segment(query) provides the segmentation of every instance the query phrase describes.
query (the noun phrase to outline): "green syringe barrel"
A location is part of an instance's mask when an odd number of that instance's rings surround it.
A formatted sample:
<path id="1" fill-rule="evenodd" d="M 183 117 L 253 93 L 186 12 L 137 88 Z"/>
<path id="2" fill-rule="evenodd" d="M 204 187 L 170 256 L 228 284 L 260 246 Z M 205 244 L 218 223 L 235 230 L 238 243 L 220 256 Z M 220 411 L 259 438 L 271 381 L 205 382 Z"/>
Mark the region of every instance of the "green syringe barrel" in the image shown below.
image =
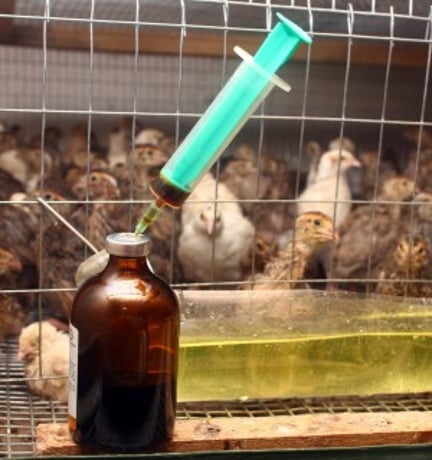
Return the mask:
<path id="1" fill-rule="evenodd" d="M 186 193 L 190 193 L 201 178 L 217 160 L 250 116 L 277 83 L 277 79 L 274 74 L 291 56 L 301 42 L 311 43 L 311 39 L 301 28 L 278 13 L 279 22 L 269 34 L 256 53 L 254 57 L 248 55 L 240 49 L 238 53 L 244 60 L 231 77 L 161 171 L 160 175 L 163 180 L 174 187 Z"/>

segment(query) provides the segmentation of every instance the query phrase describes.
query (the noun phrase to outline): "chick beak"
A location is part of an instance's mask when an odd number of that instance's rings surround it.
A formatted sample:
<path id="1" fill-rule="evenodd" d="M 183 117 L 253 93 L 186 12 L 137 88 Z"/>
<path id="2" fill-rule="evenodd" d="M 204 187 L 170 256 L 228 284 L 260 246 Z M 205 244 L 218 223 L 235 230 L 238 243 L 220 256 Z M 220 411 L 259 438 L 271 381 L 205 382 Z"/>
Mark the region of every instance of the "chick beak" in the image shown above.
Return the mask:
<path id="1" fill-rule="evenodd" d="M 338 231 L 332 228 L 322 228 L 318 233 L 318 237 L 320 242 L 327 243 L 331 241 L 337 246 L 339 243 L 339 236 Z"/>
<path id="2" fill-rule="evenodd" d="M 17 355 L 17 360 L 19 361 L 23 361 L 24 359 L 24 353 L 20 350 L 18 350 Z"/>
<path id="3" fill-rule="evenodd" d="M 17 259 L 10 261 L 8 265 L 8 268 L 12 271 L 20 272 L 22 269 L 23 268 L 21 262 Z"/>
<path id="4" fill-rule="evenodd" d="M 358 160 L 359 159 L 353 158 L 350 163 L 351 167 L 360 168 L 362 167 L 362 163 Z"/>
<path id="5" fill-rule="evenodd" d="M 337 230 L 334 230 L 333 233 L 333 240 L 334 244 L 336 247 L 339 246 L 340 240 L 340 236 Z"/>
<path id="6" fill-rule="evenodd" d="M 206 229 L 207 233 L 209 236 L 213 236 L 215 228 L 215 224 L 214 219 L 208 219 L 206 225 Z"/>

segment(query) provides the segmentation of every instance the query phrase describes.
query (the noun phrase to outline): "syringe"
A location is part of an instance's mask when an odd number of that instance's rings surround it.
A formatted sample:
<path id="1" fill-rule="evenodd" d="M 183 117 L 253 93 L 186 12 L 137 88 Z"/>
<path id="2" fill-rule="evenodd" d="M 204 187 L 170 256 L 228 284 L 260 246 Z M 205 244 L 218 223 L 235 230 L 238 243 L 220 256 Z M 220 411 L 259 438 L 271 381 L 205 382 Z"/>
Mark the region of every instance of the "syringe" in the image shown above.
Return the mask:
<path id="1" fill-rule="evenodd" d="M 289 92 L 290 86 L 274 75 L 280 66 L 288 60 L 301 42 L 311 44 L 311 39 L 302 29 L 279 13 L 276 13 L 279 21 L 267 37 L 253 57 L 239 47 L 234 48 L 235 52 L 244 60 L 228 81 L 161 171 L 159 176 L 151 185 L 151 189 L 156 198 L 146 210 L 138 222 L 134 233 L 143 233 L 157 218 L 165 205 L 177 208 L 182 205 L 201 178 L 213 165 L 251 115 L 275 85 Z"/>
<path id="2" fill-rule="evenodd" d="M 159 216 L 164 206 L 180 207 L 188 197 L 201 178 L 213 165 L 251 115 L 275 85 L 288 92 L 291 87 L 275 75 L 276 71 L 290 58 L 301 42 L 311 44 L 311 38 L 302 29 L 279 13 L 276 14 L 279 20 L 253 57 L 239 47 L 233 48 L 243 61 L 166 164 L 150 187 L 155 199 L 147 208 L 137 223 L 135 230 L 136 234 L 143 233 Z M 107 263 L 108 253 L 103 250 L 87 259 L 78 268 L 75 278 L 78 285 L 92 275 L 102 270 Z"/>

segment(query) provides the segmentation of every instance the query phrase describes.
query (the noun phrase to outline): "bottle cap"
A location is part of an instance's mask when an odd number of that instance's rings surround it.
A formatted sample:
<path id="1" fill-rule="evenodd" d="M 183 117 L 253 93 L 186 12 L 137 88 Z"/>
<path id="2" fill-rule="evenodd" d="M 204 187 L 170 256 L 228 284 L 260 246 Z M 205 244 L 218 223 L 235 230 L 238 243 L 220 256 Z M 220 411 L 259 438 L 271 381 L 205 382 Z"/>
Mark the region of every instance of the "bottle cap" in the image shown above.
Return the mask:
<path id="1" fill-rule="evenodd" d="M 147 235 L 124 232 L 126 233 L 116 233 L 106 236 L 105 247 L 108 253 L 116 256 L 135 257 L 147 256 L 150 251 L 150 239 Z"/>

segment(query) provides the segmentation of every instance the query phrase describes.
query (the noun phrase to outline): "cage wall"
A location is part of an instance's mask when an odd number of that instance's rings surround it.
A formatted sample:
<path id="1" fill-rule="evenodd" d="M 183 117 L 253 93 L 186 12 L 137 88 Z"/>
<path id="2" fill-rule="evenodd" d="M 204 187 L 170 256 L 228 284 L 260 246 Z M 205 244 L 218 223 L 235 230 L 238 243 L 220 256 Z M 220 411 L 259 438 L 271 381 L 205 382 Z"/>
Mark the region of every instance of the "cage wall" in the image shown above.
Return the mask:
<path id="1" fill-rule="evenodd" d="M 253 154 L 255 189 L 251 196 L 232 199 L 252 225 L 251 240 L 252 253 L 245 272 L 233 279 L 216 277 L 211 270 L 207 278 L 186 276 L 178 252 L 183 212 L 166 209 L 164 220 L 152 230 L 154 263 L 157 270 L 178 289 L 238 290 L 261 272 L 256 245 L 262 222 L 276 225 L 276 251 L 283 250 L 292 236 L 298 199 L 305 188 L 313 160 L 308 149 L 312 141 L 325 153 L 331 140 L 348 136 L 355 145 L 354 157 L 362 160 L 373 151 L 373 189 L 367 197 L 362 188 L 362 175 L 357 169 L 348 176 L 353 209 L 376 202 L 387 162 L 392 163 L 398 175 L 405 174 L 426 194 L 431 192 L 428 182 L 431 119 L 430 84 L 432 2 L 415 0 L 374 1 L 316 0 L 267 1 L 223 0 L 127 0 L 123 1 L 7 0 L 0 7 L 0 120 L 0 162 L 3 194 L 0 198 L 0 216 L 3 226 L 0 248 L 9 249 L 19 257 L 23 272 L 0 277 L 1 296 L 5 296 L 5 317 L 10 317 L 13 298 L 25 317 L 3 334 L 13 336 L 4 341 L 0 355 L 0 379 L 6 386 L 0 398 L 0 455 L 27 456 L 32 449 L 32 432 L 35 422 L 66 420 L 65 404 L 28 395 L 22 364 L 15 360 L 17 335 L 24 323 L 49 318 L 66 323 L 76 285 L 74 275 L 77 267 L 92 251 L 37 200 L 41 198 L 100 250 L 106 231 L 132 230 L 139 215 L 153 197 L 136 176 L 140 154 L 135 139 L 143 129 L 159 129 L 170 147 L 162 156 L 165 162 L 194 125 L 241 62 L 231 49 L 238 44 L 253 54 L 276 22 L 275 12 L 280 12 L 309 32 L 314 42 L 309 48 L 303 45 L 278 74 L 293 87 L 289 94 L 275 88 L 238 134 L 212 171 L 218 184 L 223 184 L 226 167 L 237 158 L 245 143 Z M 91 185 L 94 171 L 111 173 L 107 159 L 119 132 L 123 134 L 120 150 L 126 163 L 117 179 L 124 186 L 120 195 L 95 195 Z M 340 280 L 341 273 L 334 275 L 341 290 L 356 290 L 357 282 L 376 284 L 378 274 L 367 260 L 364 275 Z M 218 205 L 223 208 L 224 195 L 214 187 L 205 199 L 216 219 Z M 408 223 L 408 235 L 415 236 L 417 229 L 417 208 L 408 206 L 403 222 Z M 283 188 L 260 195 L 259 188 L 276 180 L 275 172 L 283 173 Z M 221 248 L 214 242 L 205 248 L 209 266 L 216 265 Z M 322 287 L 323 280 L 313 270 L 308 288 Z M 361 242 L 361 247 L 371 247 L 377 233 L 371 232 Z M 430 276 L 421 274 L 415 282 L 430 285 Z M 263 171 L 267 158 L 277 170 Z M 31 410 L 32 426 L 21 416 Z M 230 237 L 234 237 L 236 226 L 229 221 Z M 82 180 L 77 194 L 74 181 Z M 376 210 L 368 220 L 375 222 Z M 78 147 L 70 147 L 78 139 Z"/>

